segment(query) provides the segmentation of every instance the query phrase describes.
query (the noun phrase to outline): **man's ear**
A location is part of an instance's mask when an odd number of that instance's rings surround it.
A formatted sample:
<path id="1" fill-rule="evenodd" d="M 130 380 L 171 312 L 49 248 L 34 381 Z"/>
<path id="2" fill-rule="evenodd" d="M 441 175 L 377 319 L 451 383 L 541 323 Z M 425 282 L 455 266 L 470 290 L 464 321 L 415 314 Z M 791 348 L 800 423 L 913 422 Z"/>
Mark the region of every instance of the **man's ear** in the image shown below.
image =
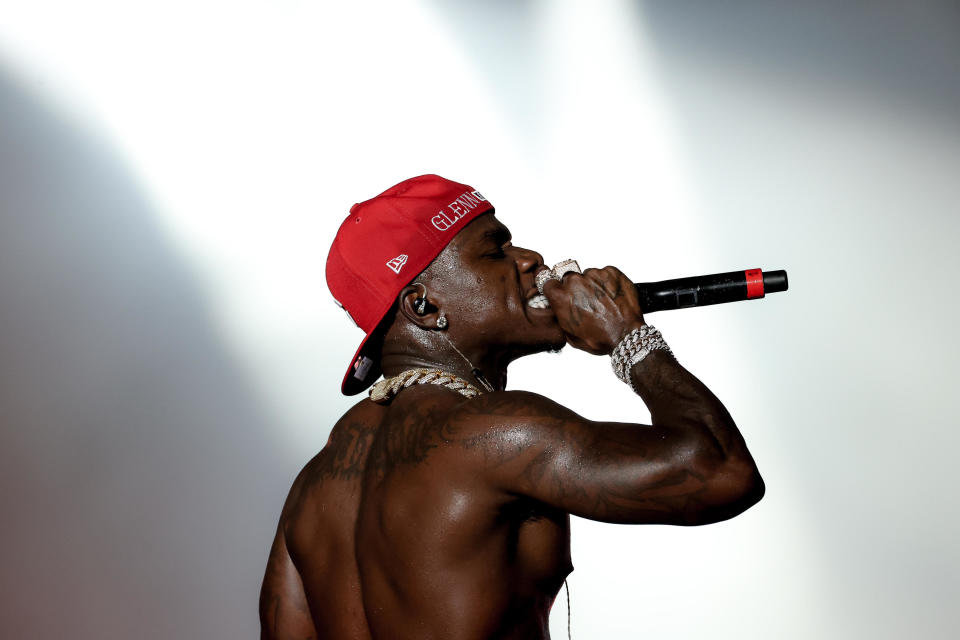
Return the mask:
<path id="1" fill-rule="evenodd" d="M 422 284 L 406 286 L 399 294 L 398 301 L 398 307 L 400 311 L 411 323 L 425 330 L 435 330 L 439 310 L 432 303 L 429 298 L 424 299 L 426 289 Z"/>

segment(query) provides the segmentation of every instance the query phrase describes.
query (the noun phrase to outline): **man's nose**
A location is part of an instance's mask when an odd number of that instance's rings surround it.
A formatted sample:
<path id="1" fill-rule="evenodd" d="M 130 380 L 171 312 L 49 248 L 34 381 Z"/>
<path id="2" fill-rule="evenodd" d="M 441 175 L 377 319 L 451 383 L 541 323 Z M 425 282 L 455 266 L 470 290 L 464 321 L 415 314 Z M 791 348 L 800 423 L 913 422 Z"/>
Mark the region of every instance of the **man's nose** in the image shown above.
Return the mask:
<path id="1" fill-rule="evenodd" d="M 520 247 L 514 247 L 516 250 L 516 258 L 518 269 L 522 272 L 527 272 L 535 270 L 544 264 L 543 258 L 538 252 Z"/>

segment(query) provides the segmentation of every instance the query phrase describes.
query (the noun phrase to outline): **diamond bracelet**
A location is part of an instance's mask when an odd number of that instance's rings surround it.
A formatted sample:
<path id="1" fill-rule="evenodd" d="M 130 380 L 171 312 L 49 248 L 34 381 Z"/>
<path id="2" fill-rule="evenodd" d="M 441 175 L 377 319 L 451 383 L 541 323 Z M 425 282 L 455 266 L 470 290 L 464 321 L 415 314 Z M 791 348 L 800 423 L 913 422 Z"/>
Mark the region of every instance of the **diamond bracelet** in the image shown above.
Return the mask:
<path id="1" fill-rule="evenodd" d="M 673 353 L 664 340 L 659 330 L 650 325 L 644 325 L 638 329 L 634 329 L 621 340 L 611 353 L 611 365 L 614 372 L 621 381 L 633 387 L 630 377 L 630 372 L 633 366 L 644 359 L 651 351 L 662 350 Z"/>

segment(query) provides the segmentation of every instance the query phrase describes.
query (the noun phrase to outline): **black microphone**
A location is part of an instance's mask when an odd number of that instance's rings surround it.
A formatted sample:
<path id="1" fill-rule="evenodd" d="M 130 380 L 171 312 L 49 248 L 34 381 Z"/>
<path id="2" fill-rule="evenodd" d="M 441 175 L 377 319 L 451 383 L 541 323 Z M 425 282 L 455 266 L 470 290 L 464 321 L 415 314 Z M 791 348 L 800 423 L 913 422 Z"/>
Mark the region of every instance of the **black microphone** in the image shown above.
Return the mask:
<path id="1" fill-rule="evenodd" d="M 764 297 L 768 293 L 784 291 L 788 288 L 787 272 L 783 270 L 770 271 L 765 273 L 760 269 L 745 270 L 667 280 L 650 283 L 635 283 L 640 302 L 642 313 L 710 305 Z"/>

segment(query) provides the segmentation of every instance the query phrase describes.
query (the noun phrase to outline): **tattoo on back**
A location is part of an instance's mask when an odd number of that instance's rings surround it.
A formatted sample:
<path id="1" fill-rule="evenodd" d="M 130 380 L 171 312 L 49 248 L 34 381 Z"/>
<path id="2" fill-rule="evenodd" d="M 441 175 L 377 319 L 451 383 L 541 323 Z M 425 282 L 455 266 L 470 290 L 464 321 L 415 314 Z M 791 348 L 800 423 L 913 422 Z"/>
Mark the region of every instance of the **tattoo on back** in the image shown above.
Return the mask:
<path id="1" fill-rule="evenodd" d="M 315 469 L 318 479 L 349 480 L 360 478 L 368 468 L 381 479 L 401 466 L 421 464 L 433 450 L 445 442 L 450 442 L 445 413 L 432 398 L 425 398 L 418 402 L 394 406 L 388 420 L 381 424 L 373 424 L 357 420 L 342 421 L 335 426 L 326 445 L 317 458 Z"/>
<path id="2" fill-rule="evenodd" d="M 403 465 L 418 465 L 426 459 L 430 452 L 446 440 L 443 433 L 446 425 L 446 416 L 431 399 L 425 398 L 421 401 L 396 407 L 388 425 L 384 425 L 372 442 L 369 465 L 381 479 Z"/>
<path id="3" fill-rule="evenodd" d="M 356 421 L 337 424 L 332 431 L 328 442 L 318 458 L 316 470 L 321 480 L 329 479 L 346 480 L 357 478 L 363 473 L 369 448 L 376 430 L 374 426 Z"/>

